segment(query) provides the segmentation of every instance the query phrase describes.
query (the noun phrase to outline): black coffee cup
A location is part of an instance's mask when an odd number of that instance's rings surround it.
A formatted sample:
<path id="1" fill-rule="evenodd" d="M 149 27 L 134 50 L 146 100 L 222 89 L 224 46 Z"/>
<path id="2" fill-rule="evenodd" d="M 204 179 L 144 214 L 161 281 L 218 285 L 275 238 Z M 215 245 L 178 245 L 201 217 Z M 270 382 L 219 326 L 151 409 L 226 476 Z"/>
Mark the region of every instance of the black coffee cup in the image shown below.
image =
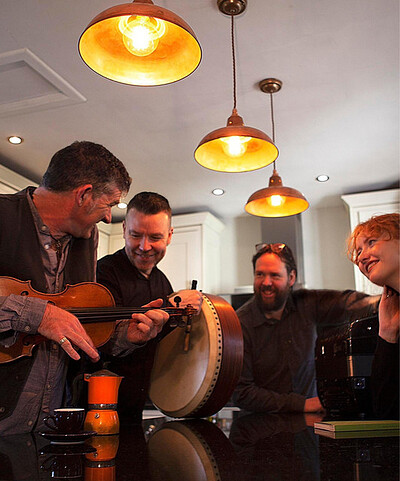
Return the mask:
<path id="1" fill-rule="evenodd" d="M 84 421 L 85 417 L 85 408 L 59 408 L 54 410 L 54 415 L 47 416 L 43 420 L 44 424 L 52 430 L 63 434 L 74 433 L 78 433 L 82 431 Z"/>

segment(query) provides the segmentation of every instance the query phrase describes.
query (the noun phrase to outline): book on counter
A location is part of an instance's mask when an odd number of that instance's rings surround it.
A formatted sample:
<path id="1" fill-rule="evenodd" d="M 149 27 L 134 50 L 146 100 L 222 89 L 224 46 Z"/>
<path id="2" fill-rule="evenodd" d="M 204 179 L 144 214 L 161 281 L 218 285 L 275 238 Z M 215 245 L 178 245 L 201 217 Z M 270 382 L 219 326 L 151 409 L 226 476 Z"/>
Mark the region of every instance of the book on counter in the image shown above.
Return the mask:
<path id="1" fill-rule="evenodd" d="M 345 420 L 347 421 L 323 421 L 314 423 L 314 430 L 317 434 L 326 435 L 329 433 L 334 433 L 337 438 L 339 434 L 343 437 L 369 437 L 394 436 L 398 436 L 400 432 L 400 421 L 396 420 L 363 420 L 351 421 Z"/>
<path id="2" fill-rule="evenodd" d="M 356 431 L 340 431 L 336 432 L 323 429 L 314 428 L 314 433 L 321 436 L 330 438 L 334 439 L 367 438 L 397 437 L 400 435 L 400 431 L 395 429 L 372 430 Z"/>

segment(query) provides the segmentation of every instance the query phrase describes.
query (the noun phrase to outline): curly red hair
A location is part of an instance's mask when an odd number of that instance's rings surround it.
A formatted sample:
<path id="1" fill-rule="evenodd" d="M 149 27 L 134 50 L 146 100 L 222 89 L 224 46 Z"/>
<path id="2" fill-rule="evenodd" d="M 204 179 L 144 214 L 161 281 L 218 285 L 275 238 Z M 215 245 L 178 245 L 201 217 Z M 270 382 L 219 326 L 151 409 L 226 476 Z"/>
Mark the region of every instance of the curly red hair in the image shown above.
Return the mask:
<path id="1" fill-rule="evenodd" d="M 357 225 L 347 240 L 347 251 L 349 259 L 355 264 L 357 260 L 356 239 L 361 235 L 370 237 L 375 236 L 380 237 L 383 235 L 387 235 L 387 240 L 396 239 L 400 238 L 400 213 L 391 213 L 372 217 L 368 220 Z"/>

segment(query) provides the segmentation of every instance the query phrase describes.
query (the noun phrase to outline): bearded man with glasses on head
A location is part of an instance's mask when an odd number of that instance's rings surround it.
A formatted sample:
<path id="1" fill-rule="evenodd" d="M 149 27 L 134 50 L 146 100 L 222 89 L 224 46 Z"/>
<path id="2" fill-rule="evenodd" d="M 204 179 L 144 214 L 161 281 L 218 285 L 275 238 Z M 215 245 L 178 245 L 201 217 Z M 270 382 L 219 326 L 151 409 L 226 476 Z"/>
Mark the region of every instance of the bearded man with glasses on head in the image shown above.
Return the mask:
<path id="1" fill-rule="evenodd" d="M 348 321 L 371 315 L 377 310 L 378 297 L 371 297 L 363 293 L 351 291 L 293 289 L 297 274 L 296 262 L 289 247 L 284 244 L 258 244 L 252 261 L 254 270 L 254 296 L 236 311 L 241 322 L 244 339 L 244 359 L 243 370 L 233 398 L 236 405 L 242 409 L 255 412 L 316 412 L 324 410 L 317 395 L 315 375 L 314 348 L 317 337 L 326 328 L 336 326 Z"/>

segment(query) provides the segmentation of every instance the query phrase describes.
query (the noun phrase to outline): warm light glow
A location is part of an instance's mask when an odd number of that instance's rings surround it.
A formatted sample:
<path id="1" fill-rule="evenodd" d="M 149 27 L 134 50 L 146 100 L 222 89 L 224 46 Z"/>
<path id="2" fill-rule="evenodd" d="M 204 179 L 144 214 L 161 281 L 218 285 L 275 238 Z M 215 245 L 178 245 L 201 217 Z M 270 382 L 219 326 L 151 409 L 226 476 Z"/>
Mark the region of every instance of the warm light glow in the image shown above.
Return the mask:
<path id="1" fill-rule="evenodd" d="M 232 136 L 219 139 L 223 142 L 223 149 L 226 155 L 233 157 L 239 157 L 243 155 L 247 150 L 247 144 L 251 139 L 251 137 L 236 136 Z"/>
<path id="2" fill-rule="evenodd" d="M 166 32 L 166 23 L 156 18 L 144 16 L 122 16 L 118 25 L 120 31 L 123 35 L 123 43 L 129 52 L 136 56 L 147 56 L 154 52 L 158 46 L 159 40 Z"/>
<path id="3" fill-rule="evenodd" d="M 282 206 L 285 202 L 285 198 L 279 195 L 273 195 L 267 199 L 270 201 L 271 206 L 276 207 Z"/>
<path id="4" fill-rule="evenodd" d="M 95 72 L 104 77 L 124 84 L 142 86 L 150 86 L 163 85 L 175 82 L 188 76 L 197 68 L 201 60 L 201 49 L 194 33 L 188 24 L 173 12 L 153 4 L 150 0 L 142 0 L 110 7 L 94 17 L 82 34 L 79 40 L 79 52 L 84 62 Z"/>

